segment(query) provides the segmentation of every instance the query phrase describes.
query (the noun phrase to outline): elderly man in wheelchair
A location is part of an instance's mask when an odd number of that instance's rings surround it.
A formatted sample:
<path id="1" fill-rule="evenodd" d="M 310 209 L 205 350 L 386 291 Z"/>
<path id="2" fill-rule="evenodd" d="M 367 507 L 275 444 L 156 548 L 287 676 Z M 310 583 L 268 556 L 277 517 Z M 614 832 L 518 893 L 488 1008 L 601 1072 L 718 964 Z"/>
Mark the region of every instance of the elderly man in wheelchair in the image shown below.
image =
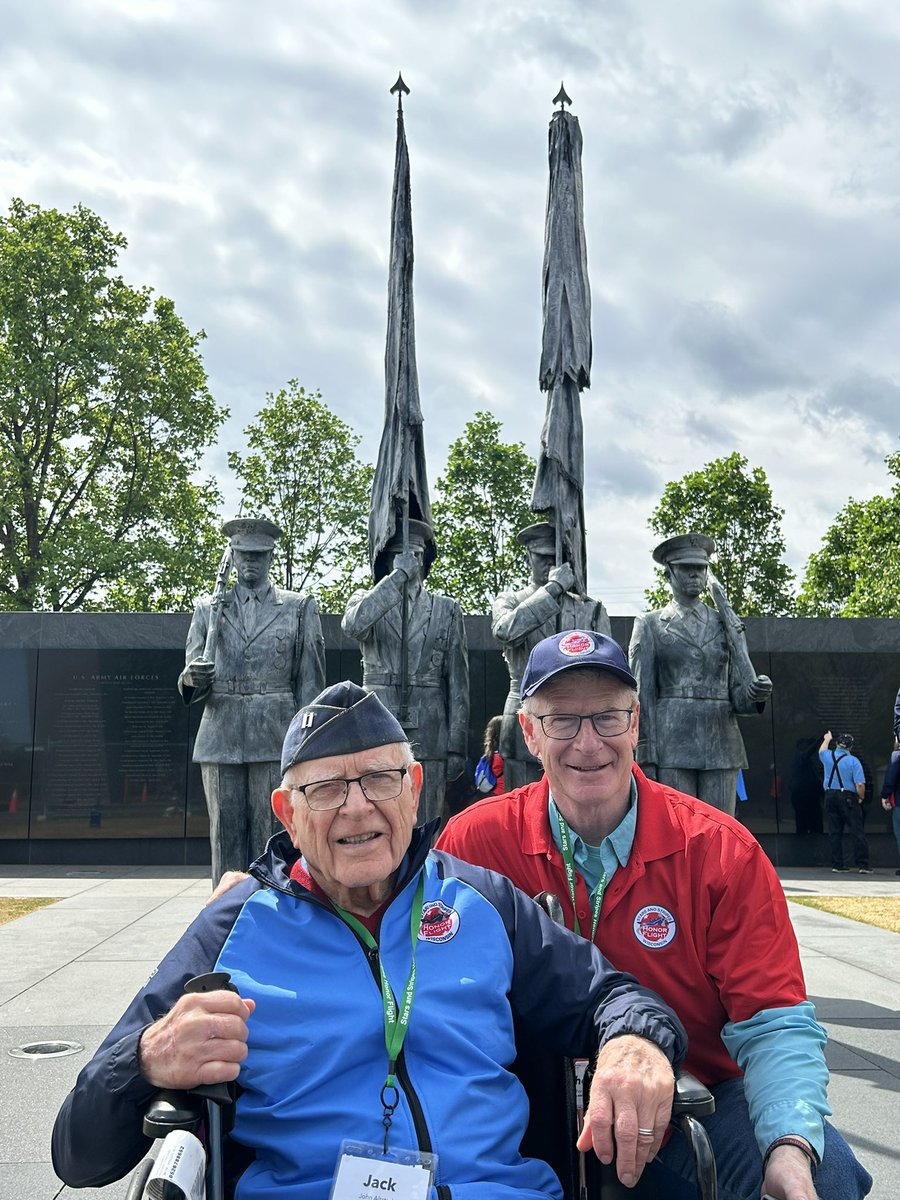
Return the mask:
<path id="1" fill-rule="evenodd" d="M 295 716 L 284 741 L 281 784 L 271 799 L 283 827 L 245 879 L 205 908 L 160 965 L 76 1081 L 55 1122 L 52 1147 L 55 1170 L 70 1187 L 100 1187 L 129 1173 L 149 1148 L 141 1120 L 156 1091 L 235 1081 L 235 1101 L 226 1145 L 225 1188 L 241 1200 L 336 1200 L 428 1197 L 432 1200 L 560 1200 L 563 1185 L 545 1160 L 521 1153 L 529 1102 L 514 1072 L 517 1033 L 558 1057 L 589 1057 L 595 1065 L 577 1145 L 614 1169 L 619 1181 L 631 1188 L 666 1137 L 673 1095 L 673 1068 L 685 1056 L 685 1034 L 677 1017 L 657 996 L 611 966 L 592 944 L 562 928 L 503 877 L 429 849 L 433 828 L 414 828 L 422 774 L 400 725 L 377 698 L 346 682 L 329 688 Z M 190 978 L 209 971 L 224 973 L 205 983 L 184 992 Z"/>

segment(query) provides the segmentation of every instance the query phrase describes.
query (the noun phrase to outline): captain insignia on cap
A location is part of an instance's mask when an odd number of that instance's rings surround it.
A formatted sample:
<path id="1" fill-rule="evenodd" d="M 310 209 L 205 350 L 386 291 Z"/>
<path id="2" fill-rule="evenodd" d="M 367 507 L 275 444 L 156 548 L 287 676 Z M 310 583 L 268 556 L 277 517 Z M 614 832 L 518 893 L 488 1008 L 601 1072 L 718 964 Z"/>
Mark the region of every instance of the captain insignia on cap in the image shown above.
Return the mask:
<path id="1" fill-rule="evenodd" d="M 284 740 L 281 761 L 282 776 L 295 764 L 311 760 L 357 752 L 388 744 L 408 741 L 401 725 L 374 693 L 368 693 L 352 681 L 344 681 L 327 687 L 308 705 L 298 711 L 292 719 Z"/>

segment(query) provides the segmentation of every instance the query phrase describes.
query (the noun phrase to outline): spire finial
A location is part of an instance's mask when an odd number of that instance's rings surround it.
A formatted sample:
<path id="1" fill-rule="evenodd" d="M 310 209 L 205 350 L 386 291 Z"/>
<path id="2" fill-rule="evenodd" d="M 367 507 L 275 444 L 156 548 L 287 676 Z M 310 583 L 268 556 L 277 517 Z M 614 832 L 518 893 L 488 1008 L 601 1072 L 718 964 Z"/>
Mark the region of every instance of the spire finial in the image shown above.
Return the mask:
<path id="1" fill-rule="evenodd" d="M 562 110 L 564 111 L 564 106 L 567 104 L 571 106 L 572 101 L 566 92 L 563 83 L 561 82 L 560 90 L 551 103 L 560 105 Z"/>
<path id="2" fill-rule="evenodd" d="M 402 112 L 402 98 L 403 94 L 409 94 L 410 90 L 402 78 L 402 74 L 398 73 L 397 80 L 390 90 L 390 94 L 398 93 L 398 112 Z"/>

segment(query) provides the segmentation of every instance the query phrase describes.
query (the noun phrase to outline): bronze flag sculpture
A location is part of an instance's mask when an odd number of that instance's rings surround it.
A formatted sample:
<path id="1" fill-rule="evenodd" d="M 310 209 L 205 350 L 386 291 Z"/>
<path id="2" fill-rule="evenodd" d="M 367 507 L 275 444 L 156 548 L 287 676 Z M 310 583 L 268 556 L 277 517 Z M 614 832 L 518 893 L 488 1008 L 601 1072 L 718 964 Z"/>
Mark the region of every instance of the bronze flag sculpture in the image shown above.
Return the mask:
<path id="1" fill-rule="evenodd" d="M 442 813 L 447 779 L 459 775 L 466 758 L 469 707 L 467 642 L 461 610 L 455 600 L 429 592 L 423 585 L 436 554 L 424 452 L 423 419 L 418 390 L 413 300 L 413 248 L 409 162 L 401 98 L 409 90 L 400 76 L 391 91 L 398 94 L 397 132 L 391 227 L 391 246 L 385 366 L 385 418 L 371 496 L 369 523 L 369 554 L 375 586 L 352 595 L 341 624 L 345 633 L 361 645 L 364 688 L 377 693 L 400 721 L 425 769 L 419 818 L 426 821 Z"/>

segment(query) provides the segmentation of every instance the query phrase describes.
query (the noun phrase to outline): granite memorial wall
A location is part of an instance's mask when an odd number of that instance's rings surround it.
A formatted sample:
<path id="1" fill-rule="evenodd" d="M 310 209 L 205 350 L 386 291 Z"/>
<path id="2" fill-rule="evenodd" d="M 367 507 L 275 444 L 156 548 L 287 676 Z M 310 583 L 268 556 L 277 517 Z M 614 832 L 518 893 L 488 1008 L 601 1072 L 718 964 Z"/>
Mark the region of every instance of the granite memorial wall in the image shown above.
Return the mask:
<path id="1" fill-rule="evenodd" d="M 208 861 L 208 829 L 199 768 L 190 761 L 200 710 L 184 706 L 176 689 L 190 617 L 186 614 L 54 614 L 0 613 L 0 863 L 200 864 Z M 876 799 L 891 751 L 893 702 L 900 680 L 900 621 L 758 618 L 747 620 L 748 644 L 755 666 L 776 682 L 772 700 L 762 716 L 740 719 L 750 764 L 744 775 L 748 798 L 737 805 L 737 816 L 757 836 L 773 859 L 785 865 L 817 865 L 827 862 L 816 752 L 824 730 L 852 732 L 869 781 L 866 827 L 874 865 L 895 866 L 896 850 L 888 819 Z M 470 755 L 477 760 L 486 720 L 502 710 L 508 685 L 506 667 L 485 617 L 466 617 L 470 659 Z M 341 633 L 339 617 L 324 616 L 327 680 L 362 679 L 358 647 Z M 627 649 L 633 621 L 630 617 L 612 617 L 613 636 Z"/>

